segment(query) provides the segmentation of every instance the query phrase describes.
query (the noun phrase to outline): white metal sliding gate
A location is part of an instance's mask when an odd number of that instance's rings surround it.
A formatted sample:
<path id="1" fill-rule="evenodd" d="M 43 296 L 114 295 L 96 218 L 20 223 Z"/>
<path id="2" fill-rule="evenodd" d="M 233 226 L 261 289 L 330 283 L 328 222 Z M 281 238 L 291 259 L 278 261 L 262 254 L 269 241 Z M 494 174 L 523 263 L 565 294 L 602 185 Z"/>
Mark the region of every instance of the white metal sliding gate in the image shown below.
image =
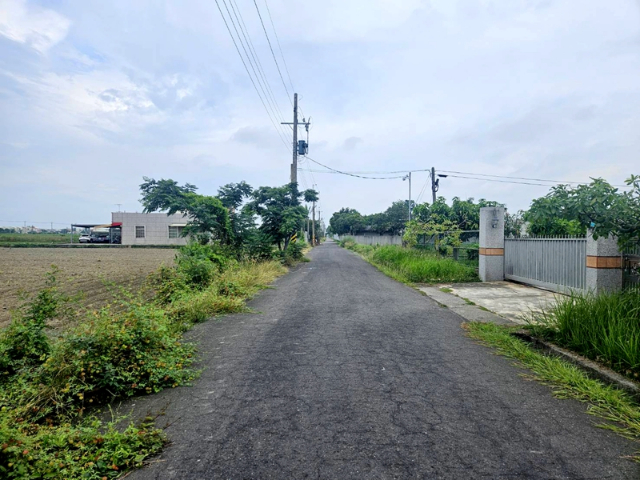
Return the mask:
<path id="1" fill-rule="evenodd" d="M 537 286 L 559 292 L 568 292 L 574 290 L 584 290 L 586 285 L 586 238 L 518 238 L 516 239 L 505 239 L 505 278 L 512 280 Z"/>

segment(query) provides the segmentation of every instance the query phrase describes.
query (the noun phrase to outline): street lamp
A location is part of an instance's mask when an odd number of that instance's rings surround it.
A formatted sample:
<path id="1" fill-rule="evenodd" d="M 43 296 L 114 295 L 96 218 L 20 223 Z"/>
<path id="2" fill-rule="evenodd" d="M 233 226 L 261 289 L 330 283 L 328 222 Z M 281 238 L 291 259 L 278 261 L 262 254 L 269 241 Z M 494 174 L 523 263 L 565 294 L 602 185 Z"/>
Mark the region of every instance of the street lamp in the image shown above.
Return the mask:
<path id="1" fill-rule="evenodd" d="M 409 211 L 409 221 L 411 221 L 411 215 L 412 211 L 411 206 L 411 172 L 408 173 L 408 174 L 403 177 L 403 181 L 408 180 L 409 182 L 409 201 L 408 205 Z"/>

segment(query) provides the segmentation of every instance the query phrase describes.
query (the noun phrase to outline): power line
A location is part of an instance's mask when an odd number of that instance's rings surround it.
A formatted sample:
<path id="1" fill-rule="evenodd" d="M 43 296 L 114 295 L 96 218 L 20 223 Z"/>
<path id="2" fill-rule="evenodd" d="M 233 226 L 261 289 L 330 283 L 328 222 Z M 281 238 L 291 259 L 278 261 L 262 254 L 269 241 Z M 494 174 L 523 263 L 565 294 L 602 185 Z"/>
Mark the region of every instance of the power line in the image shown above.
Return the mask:
<path id="1" fill-rule="evenodd" d="M 476 173 L 453 171 L 439 170 L 440 172 L 447 173 L 478 176 L 485 177 L 490 177 L 510 179 L 521 180 L 544 182 L 563 184 L 584 184 L 584 182 L 567 181 L 549 180 L 534 178 L 507 176 Z"/>
<path id="2" fill-rule="evenodd" d="M 447 177 L 481 180 L 498 182 L 489 178 L 480 178 L 487 177 L 504 179 L 525 180 L 530 182 L 501 181 L 500 183 L 509 183 L 530 185 L 543 186 L 552 186 L 541 183 L 530 183 L 533 182 L 544 182 L 560 184 L 571 184 L 586 185 L 584 182 L 549 180 L 534 178 L 481 174 L 466 172 L 454 171 L 438 170 L 438 172 L 447 173 Z M 397 171 L 339 171 L 325 165 L 321 164 L 320 165 L 333 171 L 332 172 L 316 171 L 318 173 L 339 173 L 356 177 L 362 174 L 396 174 L 412 172 L 430 172 L 430 169 L 409 169 Z M 628 185 L 611 184 L 615 187 L 628 187 Z M 458 174 L 463 176 L 451 175 Z"/>
<path id="3" fill-rule="evenodd" d="M 430 175 L 429 175 L 422 188 L 416 200 L 416 204 L 417 204 L 426 190 L 426 188 L 429 183 L 430 179 Z"/>
<path id="4" fill-rule="evenodd" d="M 295 91 L 288 68 L 281 46 L 273 20 L 270 11 L 267 0 L 264 1 L 268 14 L 277 42 L 278 46 L 285 68 L 292 91 Z"/>
<path id="5" fill-rule="evenodd" d="M 257 67 L 268 95 L 266 93 L 267 100 L 271 100 L 271 105 L 277 120 L 279 114 L 279 121 L 285 121 L 279 105 L 274 95 L 263 68 L 258 55 L 253 44 L 251 37 L 245 23 L 241 12 L 235 0 L 230 0 L 230 4 L 246 43 Z M 285 128 L 284 132 L 288 134 L 287 130 Z M 259 81 L 261 79 L 257 77 Z M 283 128 L 280 124 L 281 129 Z"/>
<path id="6" fill-rule="evenodd" d="M 288 97 L 291 99 L 291 93 L 290 93 L 282 75 L 277 59 L 273 50 L 271 42 L 263 21 L 261 13 L 256 1 L 257 0 L 253 0 L 256 9 L 265 35 L 275 63 L 280 77 Z"/>
<path id="7" fill-rule="evenodd" d="M 215 0 L 216 4 L 229 34 L 233 42 L 237 52 L 241 60 L 255 90 L 265 110 L 268 115 L 270 120 L 279 136 L 280 140 L 284 143 L 288 151 L 289 146 L 285 139 L 282 136 L 281 132 L 276 125 L 271 115 L 250 73 L 244 58 L 241 53 L 234 36 L 233 35 L 226 19 L 222 11 L 218 0 Z M 221 0 L 225 3 L 225 8 L 227 9 L 225 0 Z"/>
<path id="8" fill-rule="evenodd" d="M 237 15 L 235 15 L 235 9 L 234 14 L 236 17 L 237 23 L 237 27 L 232 17 L 227 4 L 226 0 L 222 0 L 224 4 L 227 11 L 229 17 L 236 33 L 236 35 L 244 51 L 245 56 L 249 63 L 256 79 L 273 114 L 277 123 L 278 115 L 276 109 L 270 102 L 269 96 L 264 87 L 248 52 L 247 53 L 248 41 L 245 35 Z M 238 31 L 238 27 L 239 25 L 245 39 L 244 43 Z M 232 0 L 229 0 L 233 10 Z M 247 45 L 245 46 L 245 41 Z M 280 116 L 282 117 L 282 113 Z"/>
<path id="9" fill-rule="evenodd" d="M 486 178 L 470 177 L 466 176 L 452 175 L 448 174 L 447 177 L 467 179 L 494 182 L 502 183 L 517 184 L 529 185 L 549 187 L 551 185 L 539 183 L 523 182 L 516 181 L 502 180 Z"/>
<path id="10" fill-rule="evenodd" d="M 403 176 L 381 177 L 373 177 L 356 175 L 344 172 L 338 171 L 329 171 L 315 170 L 311 170 L 307 169 L 307 171 L 312 171 L 317 173 L 321 173 L 340 174 L 357 178 L 365 179 L 378 180 L 385 180 L 398 179 L 403 178 Z"/>

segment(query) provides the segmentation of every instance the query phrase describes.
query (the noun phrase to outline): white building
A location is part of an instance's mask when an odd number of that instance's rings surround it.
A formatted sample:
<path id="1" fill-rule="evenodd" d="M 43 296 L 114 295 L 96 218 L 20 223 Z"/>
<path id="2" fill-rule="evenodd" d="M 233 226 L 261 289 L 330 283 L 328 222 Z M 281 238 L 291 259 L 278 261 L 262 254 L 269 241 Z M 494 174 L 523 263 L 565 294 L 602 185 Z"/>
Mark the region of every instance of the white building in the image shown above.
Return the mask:
<path id="1" fill-rule="evenodd" d="M 180 213 L 169 215 L 162 213 L 142 213 L 112 212 L 112 223 L 113 227 L 120 226 L 121 230 L 121 241 L 122 245 L 187 245 L 187 238 L 182 236 L 182 232 L 188 221 L 187 217 Z"/>

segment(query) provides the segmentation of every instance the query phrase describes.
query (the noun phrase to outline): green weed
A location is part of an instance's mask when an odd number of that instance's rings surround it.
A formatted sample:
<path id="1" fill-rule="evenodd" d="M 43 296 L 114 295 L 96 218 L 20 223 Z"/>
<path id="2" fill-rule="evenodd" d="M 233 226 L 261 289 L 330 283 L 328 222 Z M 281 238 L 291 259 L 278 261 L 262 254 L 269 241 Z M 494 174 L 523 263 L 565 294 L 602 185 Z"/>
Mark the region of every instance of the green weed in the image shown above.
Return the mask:
<path id="1" fill-rule="evenodd" d="M 244 301 L 285 272 L 285 268 L 279 260 L 239 262 L 218 249 L 199 246 L 180 248 L 174 267 L 161 267 L 148 281 L 156 300 L 146 302 L 141 295 L 114 288 L 116 300 L 101 310 L 93 312 L 55 337 L 46 333 L 46 323 L 69 313 L 69 299 L 57 292 L 55 268 L 49 273 L 46 287 L 16 311 L 11 326 L 0 334 L 0 371 L 3 379 L 0 383 L 0 478 L 102 479 L 118 477 L 123 471 L 140 465 L 145 458 L 159 451 L 165 440 L 164 434 L 153 426 L 152 419 L 142 424 L 115 428 L 118 419 L 106 424 L 93 416 L 94 407 L 134 395 L 147 394 L 188 383 L 197 375 L 191 368 L 195 346 L 181 341 L 181 333 L 192 325 L 218 314 L 245 310 Z"/>
<path id="2" fill-rule="evenodd" d="M 478 279 L 476 271 L 473 266 L 458 262 L 452 259 L 438 256 L 435 252 L 406 248 L 398 246 L 372 246 L 360 245 L 349 239 L 344 239 L 341 243 L 344 247 L 354 251 L 387 274 L 404 283 L 444 283 L 476 281 Z"/>
<path id="3" fill-rule="evenodd" d="M 542 337 L 587 357 L 600 362 L 632 378 L 637 378 L 640 374 L 640 294 L 628 291 L 598 294 L 576 295 L 559 298 L 551 307 L 540 313 L 532 314 L 528 319 L 528 328 L 534 335 Z"/>

